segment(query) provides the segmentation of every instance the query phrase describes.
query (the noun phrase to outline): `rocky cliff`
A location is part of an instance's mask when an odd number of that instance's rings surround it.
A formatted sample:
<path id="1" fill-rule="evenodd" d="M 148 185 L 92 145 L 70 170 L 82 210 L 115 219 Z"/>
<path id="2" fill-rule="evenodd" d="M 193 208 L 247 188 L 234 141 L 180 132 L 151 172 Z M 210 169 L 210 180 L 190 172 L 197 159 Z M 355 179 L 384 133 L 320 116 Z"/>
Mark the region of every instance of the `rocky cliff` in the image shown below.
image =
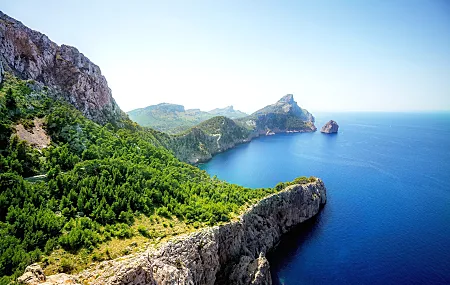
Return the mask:
<path id="1" fill-rule="evenodd" d="M 193 164 L 206 161 L 212 158 L 212 155 L 222 152 L 234 147 L 238 144 L 250 141 L 252 138 L 252 133 L 248 130 L 237 124 L 232 120 L 226 117 L 218 116 L 203 122 L 186 132 L 180 135 L 172 137 L 172 142 L 169 147 L 180 160 Z"/>
<path id="2" fill-rule="evenodd" d="M 214 117 L 203 122 L 182 134 L 170 137 L 170 143 L 166 146 L 181 160 L 190 163 L 197 163 L 207 161 L 215 154 L 226 150 L 232 148 L 238 144 L 251 141 L 255 137 L 279 133 L 310 132 L 317 131 L 314 122 L 314 117 L 306 110 L 299 107 L 295 101 L 292 94 L 288 94 L 274 104 L 265 107 L 256 112 L 251 115 L 233 120 L 222 116 Z"/>
<path id="3" fill-rule="evenodd" d="M 330 120 L 321 128 L 321 132 L 324 133 L 329 134 L 333 133 L 337 133 L 339 128 L 339 126 L 336 121 Z"/>
<path id="4" fill-rule="evenodd" d="M 261 135 L 266 135 L 278 133 L 295 132 L 312 132 L 317 130 L 314 124 L 315 119 L 312 114 L 305 109 L 300 108 L 291 93 L 284 96 L 274 104 L 269 105 L 255 112 L 249 116 L 235 120 L 240 124 L 252 130 L 252 131 L 256 136 Z"/>
<path id="5" fill-rule="evenodd" d="M 268 262 L 264 255 L 276 246 L 282 235 L 297 225 L 317 214 L 322 206 L 326 201 L 326 190 L 322 181 L 318 178 L 315 182 L 289 186 L 280 192 L 265 198 L 245 212 L 238 220 L 224 225 L 204 229 L 189 235 L 182 236 L 167 243 L 156 249 L 151 249 L 144 253 L 132 255 L 115 260 L 103 262 L 94 269 L 85 271 L 76 276 L 59 275 L 47 278 L 47 284 L 58 284 L 57 281 L 48 282 L 50 280 L 64 280 L 65 284 L 203 284 L 211 285 L 218 284 L 271 284 L 271 279 Z M 28 270 L 28 284 L 39 284 L 44 278 L 40 274 L 33 278 L 32 270 Z"/>
<path id="6" fill-rule="evenodd" d="M 0 74 L 2 68 L 23 79 L 29 79 L 40 83 L 42 88 L 50 88 L 49 94 L 55 98 L 62 99 L 70 103 L 83 113 L 86 117 L 100 124 L 110 123 L 119 123 L 126 115 L 120 109 L 114 100 L 105 78 L 101 73 L 100 68 L 92 62 L 74 47 L 64 45 L 60 46 L 53 42 L 45 35 L 27 27 L 20 22 L 8 16 L 0 11 L 0 60 L 2 64 L 0 68 Z"/>

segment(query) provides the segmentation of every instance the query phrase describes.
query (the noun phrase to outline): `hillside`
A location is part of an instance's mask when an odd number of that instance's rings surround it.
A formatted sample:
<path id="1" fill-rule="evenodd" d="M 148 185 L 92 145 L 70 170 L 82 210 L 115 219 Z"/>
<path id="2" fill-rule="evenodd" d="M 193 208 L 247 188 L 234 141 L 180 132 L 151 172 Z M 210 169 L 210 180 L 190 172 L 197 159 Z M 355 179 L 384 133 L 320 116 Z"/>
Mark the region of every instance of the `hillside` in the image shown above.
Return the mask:
<path id="1" fill-rule="evenodd" d="M 161 103 L 161 104 L 149 106 L 144 108 L 136 109 L 128 112 L 130 119 L 138 123 L 139 125 L 153 128 L 157 130 L 171 134 L 177 134 L 187 130 L 196 125 L 215 116 L 224 116 L 232 119 L 246 116 L 245 113 L 235 110 L 231 106 L 221 109 L 215 109 L 208 112 L 205 112 L 198 109 L 185 109 L 184 106 L 180 105 L 165 103 Z"/>
<path id="2" fill-rule="evenodd" d="M 188 140 L 182 136 L 176 138 L 151 130 L 141 128 L 128 120 L 121 129 L 109 124 L 101 126 L 88 119 L 80 112 L 64 101 L 52 99 L 44 89 L 36 91 L 36 82 L 21 80 L 9 73 L 5 73 L 0 89 L 0 214 L 0 268 L 1 284 L 8 283 L 9 276 L 17 277 L 26 266 L 36 261 L 42 261 L 47 273 L 70 272 L 83 269 L 91 262 L 117 257 L 144 246 L 144 242 L 156 242 L 162 238 L 194 230 L 196 228 L 228 221 L 247 206 L 277 189 L 248 189 L 211 178 L 207 173 L 180 161 L 161 145 L 169 145 L 176 149 L 175 145 Z M 21 124 L 31 132 L 36 118 L 38 118 L 51 142 L 49 146 L 39 151 L 15 135 L 15 126 Z M 228 134 L 230 120 L 219 116 L 220 124 L 224 126 L 224 140 L 235 139 L 234 133 Z M 198 131 L 208 135 L 217 131 L 211 124 L 205 123 Z M 41 175 L 41 179 L 27 180 L 36 175 Z"/>
<path id="3" fill-rule="evenodd" d="M 0 12 L 0 259 L 0 284 L 10 284 L 30 263 L 39 262 L 46 274 L 78 272 L 102 260 L 108 260 L 144 250 L 151 244 L 156 245 L 169 238 L 207 226 L 218 225 L 232 220 L 254 203 L 270 194 L 280 191 L 280 187 L 251 189 L 228 183 L 211 177 L 205 172 L 182 161 L 194 163 L 208 159 L 214 154 L 250 139 L 256 132 L 225 117 L 214 117 L 178 135 L 173 136 L 150 128 L 142 127 L 132 121 L 122 112 L 113 99 L 105 78 L 101 74 L 100 69 L 75 48 L 56 45 L 44 35 L 26 27 L 21 23 Z"/>
<path id="4" fill-rule="evenodd" d="M 8 284 L 24 271 L 26 265 L 39 261 L 47 274 L 78 271 L 87 267 L 90 263 L 113 258 L 143 249 L 149 243 L 157 243 L 169 237 L 232 219 L 249 205 L 277 189 L 248 189 L 211 178 L 207 173 L 180 161 L 167 148 L 183 153 L 180 144 L 187 141 L 183 136 L 175 137 L 150 129 L 141 127 L 129 120 L 116 104 L 104 78 L 97 67 L 74 48 L 65 46 L 59 47 L 42 34 L 32 30 L 4 14 L 0 13 L 0 132 L 0 284 Z M 205 133 L 213 130 L 205 127 Z"/>
<path id="5" fill-rule="evenodd" d="M 251 140 L 251 132 L 245 128 L 237 124 L 232 120 L 222 116 L 218 116 L 205 121 L 182 134 L 172 137 L 168 146 L 180 160 L 192 163 L 197 163 L 207 161 L 215 154 L 231 148 L 240 143 L 247 142 Z"/>

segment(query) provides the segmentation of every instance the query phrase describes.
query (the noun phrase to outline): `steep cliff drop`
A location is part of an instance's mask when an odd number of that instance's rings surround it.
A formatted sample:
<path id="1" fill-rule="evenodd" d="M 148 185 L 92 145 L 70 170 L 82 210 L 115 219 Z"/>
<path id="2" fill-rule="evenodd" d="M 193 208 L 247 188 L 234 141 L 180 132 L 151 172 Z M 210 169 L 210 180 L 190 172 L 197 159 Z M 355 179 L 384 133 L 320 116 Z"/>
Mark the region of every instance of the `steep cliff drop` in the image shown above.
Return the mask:
<path id="1" fill-rule="evenodd" d="M 269 267 L 265 254 L 276 246 L 282 235 L 294 227 L 317 214 L 322 206 L 326 201 L 326 188 L 321 180 L 317 178 L 315 182 L 288 186 L 282 191 L 265 198 L 250 208 L 234 222 L 201 230 L 192 234 L 181 236 L 164 244 L 157 249 L 150 249 L 146 252 L 100 263 L 95 269 L 84 271 L 75 276 L 60 274 L 42 278 L 41 271 L 31 268 L 24 275 L 22 280 L 27 277 L 27 284 L 59 284 L 59 279 L 68 284 L 194 284 L 217 285 L 228 284 L 239 285 L 250 284 L 255 285 L 272 284 Z M 44 279 L 47 283 L 38 283 Z"/>
<path id="2" fill-rule="evenodd" d="M 121 110 L 113 99 L 105 78 L 101 73 L 100 68 L 92 62 L 74 47 L 63 45 L 59 46 L 53 42 L 45 35 L 31 29 L 0 11 L 0 68 L 0 83 L 2 78 L 3 69 L 21 78 L 35 81 L 37 87 L 50 89 L 49 95 L 55 98 L 65 100 L 79 110 L 88 118 L 100 124 L 112 123 L 120 125 L 120 121 L 128 116 Z"/>

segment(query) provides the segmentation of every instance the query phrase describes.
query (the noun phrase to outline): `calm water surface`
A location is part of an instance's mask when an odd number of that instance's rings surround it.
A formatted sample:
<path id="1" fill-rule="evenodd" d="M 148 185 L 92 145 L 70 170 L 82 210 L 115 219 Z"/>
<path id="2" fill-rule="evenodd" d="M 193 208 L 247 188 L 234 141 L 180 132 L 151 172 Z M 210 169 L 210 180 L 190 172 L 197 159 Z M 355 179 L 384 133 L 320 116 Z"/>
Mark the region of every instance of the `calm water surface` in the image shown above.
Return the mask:
<path id="1" fill-rule="evenodd" d="M 335 119 L 341 127 L 338 135 L 324 135 L 319 132 L 304 134 L 289 134 L 260 138 L 214 157 L 211 161 L 199 167 L 230 182 L 250 187 L 271 187 L 280 181 L 289 181 L 298 176 L 318 176 L 324 180 L 328 193 L 328 202 L 321 213 L 309 222 L 302 225 L 284 238 L 276 250 L 269 256 L 274 284 L 450 284 L 450 113 L 418 113 L 414 114 L 376 113 L 339 113 L 331 115 L 318 113 L 316 126 L 321 126 L 329 119 Z"/>

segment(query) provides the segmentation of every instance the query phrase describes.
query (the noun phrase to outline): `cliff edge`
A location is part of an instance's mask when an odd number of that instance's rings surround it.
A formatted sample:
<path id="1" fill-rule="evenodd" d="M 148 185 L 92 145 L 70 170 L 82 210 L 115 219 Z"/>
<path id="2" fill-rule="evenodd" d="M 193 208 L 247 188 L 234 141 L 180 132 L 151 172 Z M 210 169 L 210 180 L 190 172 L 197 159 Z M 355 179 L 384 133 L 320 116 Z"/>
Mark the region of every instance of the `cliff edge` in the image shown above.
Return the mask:
<path id="1" fill-rule="evenodd" d="M 62 99 L 71 104 L 80 111 L 88 118 L 100 124 L 112 123 L 116 124 L 128 117 L 121 110 L 113 98 L 105 78 L 101 73 L 100 68 L 92 62 L 75 48 L 70 46 L 64 45 L 59 46 L 53 42 L 45 35 L 31 29 L 0 11 L 0 60 L 1 64 L 0 71 L 4 70 L 12 73 L 22 79 L 33 80 L 41 84 L 41 88 L 49 88 L 49 94 L 56 99 Z"/>
<path id="2" fill-rule="evenodd" d="M 95 269 L 87 270 L 82 272 L 76 276 L 62 275 L 49 276 L 45 284 L 58 284 L 54 280 L 65 280 L 66 284 L 200 284 L 210 285 L 233 284 L 239 285 L 250 284 L 271 284 L 270 267 L 265 255 L 276 246 L 282 235 L 294 227 L 317 214 L 322 206 L 326 201 L 326 188 L 319 178 L 314 182 L 289 186 L 277 193 L 266 197 L 246 211 L 238 220 L 227 224 L 204 229 L 194 233 L 176 238 L 155 249 L 150 249 L 146 252 L 100 263 Z M 30 278 L 28 284 L 43 284 L 37 279 Z"/>

